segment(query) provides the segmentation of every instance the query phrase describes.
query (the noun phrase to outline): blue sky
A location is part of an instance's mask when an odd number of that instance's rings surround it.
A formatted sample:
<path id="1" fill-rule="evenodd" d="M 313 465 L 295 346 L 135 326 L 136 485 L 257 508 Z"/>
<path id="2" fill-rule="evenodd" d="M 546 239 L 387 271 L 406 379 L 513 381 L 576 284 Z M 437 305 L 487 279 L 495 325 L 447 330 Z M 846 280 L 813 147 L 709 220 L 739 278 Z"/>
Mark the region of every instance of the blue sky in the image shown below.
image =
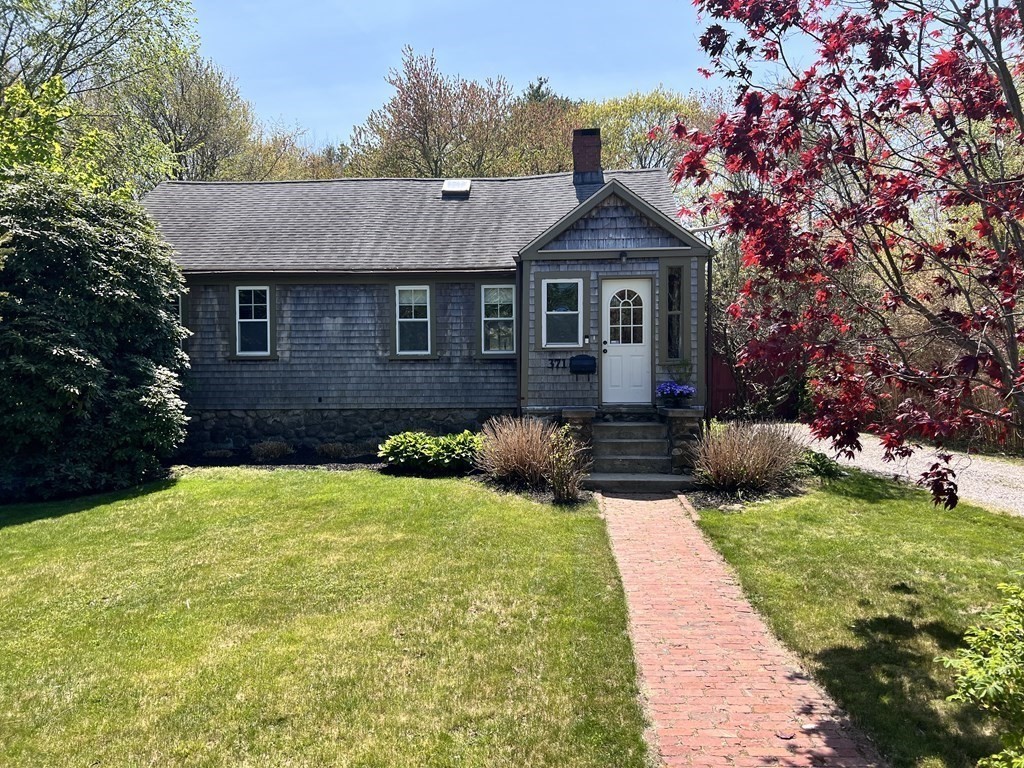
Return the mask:
<path id="1" fill-rule="evenodd" d="M 516 3 L 458 0 L 370 0 L 361 3 L 338 0 L 255 0 L 243 3 L 220 0 L 194 0 L 203 52 L 236 78 L 242 92 L 263 119 L 281 119 L 307 128 L 306 142 L 320 144 L 347 140 L 352 128 L 389 97 L 391 90 L 384 80 L 389 69 L 399 67 L 402 47 L 408 43 L 419 53 L 435 52 L 441 71 L 475 80 L 502 75 L 519 91 L 538 75 L 545 75 L 558 92 L 577 98 L 602 98 L 655 87 L 659 84 L 684 92 L 707 85 L 695 70 L 705 63 L 696 41 L 699 34 L 695 11 L 688 0 L 648 3 L 599 1 L 525 0 Z"/>

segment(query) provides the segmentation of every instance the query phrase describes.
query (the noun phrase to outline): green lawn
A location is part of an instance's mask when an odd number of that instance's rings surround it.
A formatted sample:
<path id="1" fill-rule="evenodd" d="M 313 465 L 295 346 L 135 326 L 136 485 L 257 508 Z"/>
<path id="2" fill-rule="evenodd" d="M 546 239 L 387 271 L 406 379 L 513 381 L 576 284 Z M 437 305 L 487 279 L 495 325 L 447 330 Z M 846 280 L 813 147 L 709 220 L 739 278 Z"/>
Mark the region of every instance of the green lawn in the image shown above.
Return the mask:
<path id="1" fill-rule="evenodd" d="M 949 654 L 960 644 L 963 630 L 999 597 L 994 586 L 1024 568 L 1024 519 L 993 514 L 965 504 L 950 512 L 935 509 L 921 491 L 853 471 L 848 477 L 828 483 L 805 496 L 749 505 L 740 513 L 701 511 L 701 526 L 738 571 L 745 590 L 782 640 L 802 656 L 816 677 L 890 757 L 894 766 L 967 766 L 999 748 L 987 725 L 972 710 L 945 700 L 952 691 L 952 678 L 934 657 Z"/>
<path id="2" fill-rule="evenodd" d="M 645 757 L 624 600 L 602 522 L 593 506 L 565 510 L 495 493 L 469 481 L 402 479 L 365 472 L 219 470 L 192 471 L 182 478 L 134 493 L 0 509 L 0 760 L 3 766 L 618 766 L 643 766 Z"/>

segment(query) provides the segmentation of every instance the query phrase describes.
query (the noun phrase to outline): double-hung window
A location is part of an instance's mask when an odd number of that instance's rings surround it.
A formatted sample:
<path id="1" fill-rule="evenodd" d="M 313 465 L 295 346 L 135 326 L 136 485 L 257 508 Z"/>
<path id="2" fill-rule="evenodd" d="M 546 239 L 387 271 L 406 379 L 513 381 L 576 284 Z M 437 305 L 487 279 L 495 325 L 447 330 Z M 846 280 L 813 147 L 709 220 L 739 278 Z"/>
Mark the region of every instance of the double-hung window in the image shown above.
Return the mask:
<path id="1" fill-rule="evenodd" d="M 430 291 L 428 286 L 396 286 L 396 351 L 398 355 L 429 355 L 431 351 L 430 310 Z"/>
<path id="2" fill-rule="evenodd" d="M 580 347 L 583 343 L 583 318 L 582 307 L 583 279 L 547 279 L 542 281 L 543 312 L 542 317 L 542 346 L 547 347 Z"/>
<path id="3" fill-rule="evenodd" d="M 481 349 L 483 354 L 515 353 L 515 285 L 481 285 Z"/>
<path id="4" fill-rule="evenodd" d="M 270 356 L 270 286 L 241 286 L 235 288 L 236 308 L 236 354 L 240 356 Z"/>

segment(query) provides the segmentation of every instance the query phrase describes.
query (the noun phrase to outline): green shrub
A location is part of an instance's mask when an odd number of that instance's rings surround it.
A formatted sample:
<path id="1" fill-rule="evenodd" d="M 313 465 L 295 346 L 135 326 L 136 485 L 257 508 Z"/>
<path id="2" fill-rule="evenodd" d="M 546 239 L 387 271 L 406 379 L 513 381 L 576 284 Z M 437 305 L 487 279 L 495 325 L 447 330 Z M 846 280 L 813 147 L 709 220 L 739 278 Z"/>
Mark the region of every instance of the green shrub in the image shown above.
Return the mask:
<path id="1" fill-rule="evenodd" d="M 843 476 L 843 470 L 837 462 L 822 452 L 807 448 L 804 452 L 800 462 L 800 469 L 809 475 L 823 479 L 835 479 Z"/>
<path id="2" fill-rule="evenodd" d="M 763 492 L 783 489 L 793 484 L 800 475 L 800 463 L 804 455 L 805 446 L 792 427 L 780 424 L 761 424 L 734 422 L 703 436 L 698 445 L 695 463 L 695 474 L 702 487 L 728 493 Z"/>
<path id="3" fill-rule="evenodd" d="M 1024 585 L 1001 584 L 999 588 L 1004 597 L 1002 605 L 983 617 L 982 624 L 969 628 L 965 636 L 967 647 L 950 658 L 940 659 L 946 666 L 954 670 L 956 677 L 956 691 L 951 700 L 971 703 L 1001 720 L 1005 727 L 1001 740 L 1004 746 L 1002 751 L 978 762 L 978 768 L 1024 768 Z"/>
<path id="4" fill-rule="evenodd" d="M 477 459 L 477 468 L 494 481 L 507 487 L 540 490 L 547 486 L 552 447 L 551 439 L 555 429 L 554 425 L 538 419 L 501 416 L 490 419 L 483 427 L 483 443 Z"/>
<path id="5" fill-rule="evenodd" d="M 405 432 L 390 437 L 379 447 L 378 456 L 384 460 L 392 470 L 410 474 L 441 475 L 467 474 L 473 467 L 482 441 L 481 437 L 467 430 L 459 434 L 434 437 L 422 432 Z"/>
<path id="6" fill-rule="evenodd" d="M 184 437 L 186 420 L 180 378 L 188 363 L 179 345 L 186 335 L 171 304 L 184 288 L 180 273 L 145 210 L 135 203 L 79 190 L 59 176 L 35 168 L 0 173 L 0 424 L 5 438 L 0 463 L 0 498 L 7 500 L 43 498 L 121 488 L 158 475 Z"/>
<path id="7" fill-rule="evenodd" d="M 483 437 L 467 430 L 462 433 L 432 438 L 430 449 L 429 463 L 432 469 L 441 472 L 455 474 L 465 474 L 473 469 L 477 455 L 482 445 Z"/>
<path id="8" fill-rule="evenodd" d="M 259 463 L 266 463 L 276 461 L 294 453 L 293 447 L 286 442 L 269 440 L 256 443 L 250 446 L 250 451 L 254 460 Z"/>
<path id="9" fill-rule="evenodd" d="M 590 459 L 588 447 L 575 437 L 569 424 L 554 431 L 550 438 L 550 457 L 546 476 L 552 490 L 555 503 L 571 503 L 579 500 L 583 481 L 590 469 L 592 463 Z"/>
<path id="10" fill-rule="evenodd" d="M 432 437 L 423 432 L 404 432 L 392 436 L 379 446 L 378 456 L 384 460 L 391 469 L 412 474 L 425 473 L 429 466 L 429 454 Z"/>

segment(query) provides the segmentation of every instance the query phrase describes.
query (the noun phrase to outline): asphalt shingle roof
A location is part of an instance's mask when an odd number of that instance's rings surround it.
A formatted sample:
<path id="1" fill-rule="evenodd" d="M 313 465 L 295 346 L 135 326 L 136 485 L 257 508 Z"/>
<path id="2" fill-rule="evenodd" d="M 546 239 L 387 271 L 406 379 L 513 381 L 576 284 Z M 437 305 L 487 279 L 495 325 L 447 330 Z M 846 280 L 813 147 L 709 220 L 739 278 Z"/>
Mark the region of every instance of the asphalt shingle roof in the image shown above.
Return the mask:
<path id="1" fill-rule="evenodd" d="M 600 188 L 598 184 L 574 187 L 572 173 L 527 177 L 474 179 L 469 199 L 441 199 L 442 179 L 346 179 L 321 181 L 244 183 L 228 182 L 164 182 L 142 200 L 177 253 L 178 262 L 185 272 L 356 272 L 379 271 L 476 271 L 514 268 L 517 252 Z M 668 178 L 663 170 L 605 171 L 605 181 L 615 179 L 674 220 L 677 213 Z"/>

